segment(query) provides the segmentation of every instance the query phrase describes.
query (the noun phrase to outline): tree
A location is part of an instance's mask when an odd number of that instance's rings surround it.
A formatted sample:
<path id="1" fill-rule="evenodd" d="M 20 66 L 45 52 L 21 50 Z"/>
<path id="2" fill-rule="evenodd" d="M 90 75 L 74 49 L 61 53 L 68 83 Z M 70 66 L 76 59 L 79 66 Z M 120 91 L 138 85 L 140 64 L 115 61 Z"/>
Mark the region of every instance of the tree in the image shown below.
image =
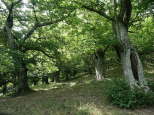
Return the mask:
<path id="1" fill-rule="evenodd" d="M 5 20 L 3 29 L 2 31 L 4 35 L 4 40 L 6 44 L 11 50 L 15 52 L 12 56 L 14 60 L 14 65 L 16 65 L 16 71 L 18 80 L 17 91 L 18 94 L 24 93 L 30 89 L 28 85 L 27 77 L 27 73 L 28 69 L 26 64 L 25 61 L 25 54 L 27 50 L 24 46 L 24 44 L 27 40 L 31 38 L 34 32 L 39 28 L 44 27 L 49 25 L 53 25 L 64 20 L 66 18 L 67 18 L 72 10 L 60 6 L 62 1 L 61 0 L 48 2 L 50 1 L 38 1 L 32 0 L 26 4 L 29 6 L 27 8 L 22 1 L 23 0 L 17 0 L 9 1 L 1 0 L 1 1 L 5 7 L 4 6 L 3 11 L 6 10 L 7 12 L 6 20 Z M 22 7 L 26 7 L 25 9 Z M 21 18 L 21 16 L 23 17 L 25 18 Z M 17 28 L 19 29 L 15 29 L 15 27 Z"/>
<path id="2" fill-rule="evenodd" d="M 101 49 L 101 48 L 96 50 L 96 52 L 94 54 L 94 62 L 95 66 L 96 80 L 101 80 L 105 77 L 104 76 L 105 67 L 102 67 L 105 65 L 103 61 L 104 61 L 105 55 L 106 52 L 109 47 L 109 44 L 106 48 L 105 46 L 105 49 Z"/>
<path id="3" fill-rule="evenodd" d="M 120 57 L 124 75 L 130 86 L 131 87 L 138 86 L 148 89 L 146 80 L 144 78 L 143 67 L 138 54 L 136 50 L 131 43 L 129 37 L 128 32 L 129 30 L 131 17 L 133 8 L 132 3 L 132 1 L 128 0 L 111 0 L 113 1 L 107 0 L 109 1 L 103 0 L 97 0 L 96 2 L 92 2 L 88 4 L 90 5 L 84 5 L 80 3 L 82 7 L 90 11 L 95 12 L 105 18 L 112 23 L 113 31 L 113 35 L 114 37 L 117 41 L 118 49 L 120 53 Z M 134 2 L 138 3 L 137 1 Z"/>

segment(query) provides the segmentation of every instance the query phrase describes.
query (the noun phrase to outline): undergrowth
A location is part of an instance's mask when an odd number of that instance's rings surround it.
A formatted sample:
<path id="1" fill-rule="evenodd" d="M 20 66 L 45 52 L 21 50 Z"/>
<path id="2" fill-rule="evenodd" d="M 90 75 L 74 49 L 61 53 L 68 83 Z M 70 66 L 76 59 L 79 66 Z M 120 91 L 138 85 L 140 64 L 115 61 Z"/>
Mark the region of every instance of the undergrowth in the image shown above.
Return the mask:
<path id="1" fill-rule="evenodd" d="M 112 104 L 117 106 L 121 108 L 133 109 L 137 108 L 144 107 L 154 106 L 154 92 L 151 91 L 147 92 L 143 92 L 145 91 L 141 88 L 137 88 L 131 89 L 127 83 L 122 79 L 111 79 L 113 80 L 106 81 L 105 84 L 104 88 L 105 92 L 105 94 L 107 97 L 107 98 Z M 153 87 L 153 85 L 150 86 Z"/>

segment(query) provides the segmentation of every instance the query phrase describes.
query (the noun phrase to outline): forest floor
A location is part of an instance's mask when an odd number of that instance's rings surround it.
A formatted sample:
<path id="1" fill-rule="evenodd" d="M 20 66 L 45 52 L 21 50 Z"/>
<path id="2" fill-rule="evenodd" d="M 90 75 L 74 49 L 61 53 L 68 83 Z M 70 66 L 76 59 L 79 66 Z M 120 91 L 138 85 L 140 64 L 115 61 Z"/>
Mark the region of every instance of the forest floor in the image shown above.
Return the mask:
<path id="1" fill-rule="evenodd" d="M 14 97 L 10 97 L 0 98 L 0 115 L 154 115 L 154 108 L 148 108 L 131 110 L 116 108 L 118 107 L 113 106 L 107 102 L 103 92 L 103 85 L 102 81 L 96 81 L 91 77 L 85 76 L 76 80 L 65 83 L 52 83 L 49 85 L 43 85 L 32 88 L 36 91 L 32 93 L 24 96 Z"/>

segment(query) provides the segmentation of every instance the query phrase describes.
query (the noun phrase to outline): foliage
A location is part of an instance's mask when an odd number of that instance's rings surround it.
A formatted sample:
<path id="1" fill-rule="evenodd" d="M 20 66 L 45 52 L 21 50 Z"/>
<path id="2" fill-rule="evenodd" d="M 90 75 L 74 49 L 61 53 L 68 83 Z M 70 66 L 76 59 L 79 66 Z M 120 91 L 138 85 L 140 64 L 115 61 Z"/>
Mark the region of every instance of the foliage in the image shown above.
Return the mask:
<path id="1" fill-rule="evenodd" d="M 9 51 L 7 49 L 1 48 L 0 49 L 0 58 L 1 56 L 0 61 L 0 72 L 3 73 L 7 73 L 13 71 L 14 67 L 11 56 L 9 55 Z"/>
<path id="2" fill-rule="evenodd" d="M 22 68 L 22 64 L 26 64 L 28 79 L 36 79 L 36 81 L 43 76 L 58 70 L 61 71 L 61 77 L 66 79 L 67 77 L 71 78 L 75 78 L 76 73 L 83 73 L 81 72 L 94 73 L 94 65 L 92 61 L 92 56 L 98 48 L 104 48 L 109 45 L 110 47 L 105 56 L 105 60 L 103 67 L 108 66 L 108 70 L 115 69 L 115 63 L 119 68 L 120 63 L 116 59 L 118 58 L 113 47 L 117 42 L 113 37 L 112 28 L 111 23 L 95 12 L 92 12 L 83 8 L 77 1 L 81 2 L 81 3 L 106 13 L 108 16 L 112 17 L 115 15 L 113 5 L 109 0 L 83 0 L 85 1 L 79 0 L 23 0 L 13 8 L 13 27 L 11 31 L 13 38 L 16 47 L 13 49 L 6 47 L 7 42 L 6 37 L 3 26 L 6 24 L 7 18 L 9 15 L 9 11 L 5 5 L 6 4 L 10 5 L 17 0 L 6 0 L 6 2 L 1 0 L 0 3 L 0 46 L 2 45 L 5 51 L 0 49 L 0 72 L 8 74 L 5 76 L 0 76 L 0 79 L 4 78 L 8 80 L 12 79 L 17 80 L 15 75 L 11 73 Z M 132 3 L 133 9 L 132 14 L 132 18 L 129 26 L 129 35 L 134 46 L 136 46 L 139 53 L 143 58 L 146 65 L 148 61 L 151 65 L 153 64 L 154 56 L 151 52 L 154 52 L 154 23 L 154 19 L 152 15 L 152 9 L 150 4 L 152 4 L 152 0 L 149 0 L 141 2 L 134 0 Z M 133 92 L 128 89 L 127 85 L 123 84 L 119 85 L 124 85 L 120 91 L 126 89 L 121 95 L 127 98 L 124 102 L 120 102 L 117 99 L 117 103 L 127 103 L 126 101 L 133 100 L 134 96 Z M 132 106 L 132 102 L 128 102 L 131 104 L 125 104 L 120 106 Z M 39 25 L 47 24 L 48 25 L 42 26 Z M 52 22 L 53 24 L 48 23 Z M 126 94 L 127 96 L 123 95 Z"/>
<path id="3" fill-rule="evenodd" d="M 144 92 L 144 90 L 140 88 L 137 88 L 131 89 L 127 83 L 122 79 L 114 79 L 110 81 L 106 81 L 106 85 L 104 90 L 106 90 L 105 92 L 107 97 L 112 104 L 122 108 L 134 109 L 134 108 L 150 106 L 154 106 L 154 92 L 148 91 L 150 92 Z"/>
<path id="4" fill-rule="evenodd" d="M 150 87 L 150 91 L 151 89 L 154 93 L 154 81 L 150 80 L 148 80 L 148 86 Z"/>
<path id="5" fill-rule="evenodd" d="M 14 79 L 12 74 L 14 71 L 15 70 L 12 58 L 10 55 L 10 51 L 9 50 L 4 48 L 5 47 L 0 47 L 0 58 L 1 56 L 0 61 L 0 81 L 2 84 L 4 80 L 10 81 L 11 79 L 12 81 L 12 77 Z M 1 83 L 0 86 L 2 85 Z"/>

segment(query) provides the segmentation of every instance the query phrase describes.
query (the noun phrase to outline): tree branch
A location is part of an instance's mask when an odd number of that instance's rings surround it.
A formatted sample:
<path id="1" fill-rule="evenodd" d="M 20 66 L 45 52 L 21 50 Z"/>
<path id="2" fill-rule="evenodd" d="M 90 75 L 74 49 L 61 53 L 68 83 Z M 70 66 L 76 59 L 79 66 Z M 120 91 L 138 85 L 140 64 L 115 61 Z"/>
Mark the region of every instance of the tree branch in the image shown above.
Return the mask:
<path id="1" fill-rule="evenodd" d="M 25 52 L 28 51 L 32 50 L 41 52 L 42 53 L 46 56 L 50 58 L 56 58 L 54 56 L 50 55 L 47 53 L 45 53 L 47 52 L 42 49 L 37 47 L 36 49 L 36 47 L 32 47 L 28 48 L 26 46 L 25 51 Z"/>
<path id="2" fill-rule="evenodd" d="M 38 27 L 37 28 L 37 24 L 34 24 L 34 25 L 28 32 L 25 36 L 24 39 L 24 41 L 31 36 Z"/>
<path id="3" fill-rule="evenodd" d="M 82 5 L 82 8 L 84 8 L 90 11 L 94 12 L 98 14 L 111 21 L 113 21 L 113 18 L 107 15 L 104 11 L 95 9 L 88 6 Z"/>
<path id="4" fill-rule="evenodd" d="M 38 28 L 50 25 L 58 23 L 66 19 L 69 15 L 60 19 L 58 19 L 54 21 L 43 22 L 43 23 L 36 22 L 32 28 L 31 28 L 29 32 L 28 31 L 24 38 L 24 41 L 29 38 L 31 37 L 31 36 L 37 28 Z"/>
<path id="5" fill-rule="evenodd" d="M 38 22 L 38 19 L 36 13 L 35 6 L 33 2 L 32 3 L 32 7 L 34 15 L 36 22 Z"/>
<path id="6" fill-rule="evenodd" d="M 102 10 L 98 10 L 87 5 L 83 5 L 83 3 L 76 1 L 72 1 L 75 3 L 79 5 L 80 7 L 88 10 L 96 13 L 111 21 L 113 21 L 113 18 L 109 16 Z M 99 1 L 96 1 L 98 6 L 99 2 Z"/>

